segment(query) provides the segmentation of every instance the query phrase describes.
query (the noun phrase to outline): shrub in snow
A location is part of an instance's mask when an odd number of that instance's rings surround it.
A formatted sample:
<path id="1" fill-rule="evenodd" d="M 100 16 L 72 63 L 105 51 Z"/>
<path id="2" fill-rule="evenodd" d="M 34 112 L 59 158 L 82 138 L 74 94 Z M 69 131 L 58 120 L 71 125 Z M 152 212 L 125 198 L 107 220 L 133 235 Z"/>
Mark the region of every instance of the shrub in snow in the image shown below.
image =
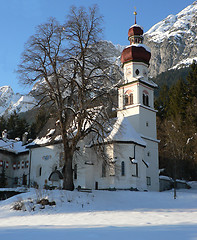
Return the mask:
<path id="1" fill-rule="evenodd" d="M 38 201 L 37 200 L 37 204 L 41 204 L 43 206 L 47 205 L 52 206 L 56 205 L 56 202 L 54 201 L 50 201 L 47 199 L 43 199 L 45 198 L 42 199 Z"/>
<path id="2" fill-rule="evenodd" d="M 18 211 L 19 210 L 26 211 L 25 205 L 23 200 L 21 198 L 19 199 L 18 200 L 18 201 L 14 203 L 13 207 L 12 208 L 13 210 L 17 210 Z"/>
<path id="3" fill-rule="evenodd" d="M 56 204 L 56 202 L 54 201 L 49 201 L 48 199 L 44 199 L 44 198 L 38 201 L 34 201 L 31 199 L 29 199 L 25 201 L 21 199 L 14 203 L 13 207 L 12 208 L 13 210 L 20 211 L 30 211 L 28 212 L 35 211 L 37 209 L 44 209 L 46 205 L 51 206 L 55 206 Z"/>

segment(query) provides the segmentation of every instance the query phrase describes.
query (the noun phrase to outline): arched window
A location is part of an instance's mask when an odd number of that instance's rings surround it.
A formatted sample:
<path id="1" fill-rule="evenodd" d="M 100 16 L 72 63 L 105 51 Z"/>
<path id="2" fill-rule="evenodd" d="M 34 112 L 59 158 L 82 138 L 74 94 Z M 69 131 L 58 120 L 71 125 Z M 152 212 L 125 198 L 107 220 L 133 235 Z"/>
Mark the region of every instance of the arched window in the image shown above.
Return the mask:
<path id="1" fill-rule="evenodd" d="M 121 176 L 125 176 L 125 162 L 123 160 L 121 163 Z"/>
<path id="2" fill-rule="evenodd" d="M 144 91 L 143 94 L 143 103 L 145 106 L 149 106 L 149 96 L 147 91 Z"/>
<path id="3" fill-rule="evenodd" d="M 149 96 L 147 94 L 145 98 L 147 100 L 145 101 L 147 106 L 149 106 Z"/>
<path id="4" fill-rule="evenodd" d="M 40 167 L 39 170 L 39 176 L 43 175 L 42 174 L 42 167 Z"/>
<path id="5" fill-rule="evenodd" d="M 128 102 L 129 102 L 129 98 L 128 95 L 125 95 L 125 106 L 129 105 Z"/>
<path id="6" fill-rule="evenodd" d="M 77 177 L 77 164 L 75 164 L 74 167 L 74 178 L 76 181 Z"/>
<path id="7" fill-rule="evenodd" d="M 106 177 L 106 163 L 107 162 L 103 161 L 102 168 L 102 177 Z"/>
<path id="8" fill-rule="evenodd" d="M 36 169 L 36 176 L 39 177 L 42 175 L 42 166 L 40 165 L 38 165 Z"/>
<path id="9" fill-rule="evenodd" d="M 125 106 L 132 105 L 133 103 L 133 92 L 132 94 L 131 90 L 127 90 L 125 93 Z"/>

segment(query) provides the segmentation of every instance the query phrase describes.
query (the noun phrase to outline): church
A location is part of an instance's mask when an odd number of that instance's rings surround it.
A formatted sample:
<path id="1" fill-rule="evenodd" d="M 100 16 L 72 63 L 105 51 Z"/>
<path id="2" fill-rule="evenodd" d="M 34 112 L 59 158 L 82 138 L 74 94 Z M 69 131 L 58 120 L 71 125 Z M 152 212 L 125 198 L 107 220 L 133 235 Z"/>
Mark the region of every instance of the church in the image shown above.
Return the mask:
<path id="1" fill-rule="evenodd" d="M 156 111 L 154 108 L 154 90 L 157 86 L 153 81 L 148 78 L 148 69 L 151 56 L 151 52 L 143 43 L 143 30 L 141 26 L 137 25 L 136 20 L 134 25 L 129 28 L 128 35 L 130 45 L 123 50 L 121 57 L 121 61 L 124 74 L 124 80 L 122 85 L 118 87 L 118 104 L 117 117 L 114 121 L 114 126 L 106 138 L 105 145 L 105 151 L 109 160 L 108 165 L 95 151 L 93 146 L 89 144 L 85 140 L 80 142 L 79 147 L 82 153 L 74 155 L 73 174 L 75 188 L 94 189 L 126 189 L 144 191 L 159 191 L 158 145 L 156 123 Z M 46 141 L 45 143 L 36 141 L 36 144 L 32 144 L 28 148 L 29 153 L 27 155 L 27 149 L 23 149 L 23 155 L 27 159 L 23 159 L 23 164 L 28 163 L 22 167 L 19 157 L 7 160 L 9 173 L 14 176 L 19 179 L 26 179 L 27 184 L 37 186 L 42 188 L 45 186 L 53 186 L 62 187 L 62 177 L 61 170 L 63 166 L 63 147 L 60 140 L 52 143 Z M 52 130 L 47 134 L 46 139 L 54 132 Z M 19 185 L 24 183 L 20 181 Z M 4 148 L 4 155 L 6 150 Z"/>

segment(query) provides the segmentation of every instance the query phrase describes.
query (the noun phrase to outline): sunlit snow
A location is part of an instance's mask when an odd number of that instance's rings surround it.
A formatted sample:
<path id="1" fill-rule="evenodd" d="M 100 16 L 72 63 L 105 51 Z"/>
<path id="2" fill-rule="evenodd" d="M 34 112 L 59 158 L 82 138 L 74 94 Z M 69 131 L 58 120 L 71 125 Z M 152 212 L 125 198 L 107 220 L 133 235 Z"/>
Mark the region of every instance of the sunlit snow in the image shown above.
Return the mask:
<path id="1" fill-rule="evenodd" d="M 177 200 L 173 199 L 173 191 L 161 192 L 142 192 L 120 191 L 110 192 L 112 191 L 94 191 L 90 193 L 74 191 L 74 192 L 55 190 L 51 191 L 41 190 L 31 190 L 30 192 L 15 196 L 9 199 L 0 202 L 0 238 L 8 240 L 21 240 L 25 239 L 32 240 L 51 239 L 89 240 L 100 239 L 105 240 L 114 239 L 112 240 L 121 239 L 128 240 L 132 239 L 139 240 L 162 240 L 166 239 L 191 240 L 197 239 L 197 189 L 192 189 L 188 190 L 178 190 L 177 195 Z M 47 206 L 43 209 L 35 201 L 41 198 L 47 198 L 51 201 L 55 201 L 57 206 Z M 16 211 L 11 209 L 16 201 L 23 202 L 27 211 Z M 31 210 L 34 205 L 34 211 Z"/>

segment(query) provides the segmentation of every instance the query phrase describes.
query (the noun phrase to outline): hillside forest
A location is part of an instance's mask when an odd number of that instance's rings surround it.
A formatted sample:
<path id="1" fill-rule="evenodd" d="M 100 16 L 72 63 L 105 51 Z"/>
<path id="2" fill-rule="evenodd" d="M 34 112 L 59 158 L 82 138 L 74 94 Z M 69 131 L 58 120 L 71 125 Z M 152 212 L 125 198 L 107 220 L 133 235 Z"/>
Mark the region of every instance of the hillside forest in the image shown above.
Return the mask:
<path id="1" fill-rule="evenodd" d="M 158 111 L 157 118 L 157 123 L 158 139 L 160 139 L 159 150 L 161 174 L 180 179 L 191 180 L 197 180 L 197 63 L 193 62 L 186 77 L 182 76 L 175 83 L 169 87 L 169 85 L 163 84 L 155 101 L 155 107 Z"/>
<path id="2" fill-rule="evenodd" d="M 31 113 L 26 112 L 26 114 L 24 115 L 19 114 L 15 111 L 6 118 L 3 116 L 0 117 L 0 133 L 2 133 L 5 129 L 7 130 L 8 138 L 11 139 L 18 139 L 22 140 L 22 137 L 25 132 L 28 132 L 28 139 L 35 139 L 46 123 L 49 117 L 49 114 L 41 108 L 39 109 L 35 109 L 35 112 L 29 111 Z M 31 118 L 32 123 L 30 123 L 29 116 L 28 116 L 30 113 L 32 120 Z"/>

